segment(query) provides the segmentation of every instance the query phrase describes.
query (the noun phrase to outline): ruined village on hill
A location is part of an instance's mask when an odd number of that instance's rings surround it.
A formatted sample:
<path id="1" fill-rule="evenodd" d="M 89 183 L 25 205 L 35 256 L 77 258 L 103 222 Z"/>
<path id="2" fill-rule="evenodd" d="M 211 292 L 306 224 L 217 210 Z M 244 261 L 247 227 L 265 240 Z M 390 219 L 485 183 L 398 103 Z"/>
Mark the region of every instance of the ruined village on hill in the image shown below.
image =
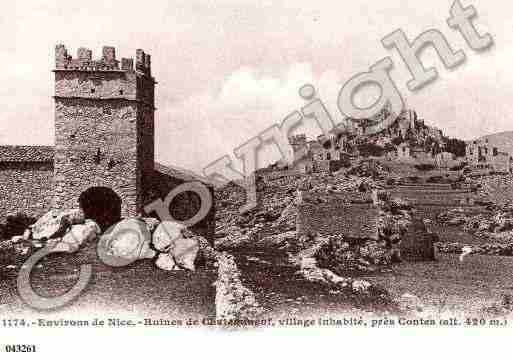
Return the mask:
<path id="1" fill-rule="evenodd" d="M 55 305 L 55 311 L 71 307 L 112 308 L 161 317 L 185 315 L 200 317 L 205 325 L 258 325 L 269 318 L 306 317 L 328 317 L 338 313 L 434 318 L 444 313 L 477 313 L 490 316 L 509 315 L 513 309 L 513 293 L 507 285 L 513 264 L 513 156 L 494 142 L 493 136 L 466 142 L 445 136 L 442 130 L 432 127 L 413 110 L 403 111 L 388 128 L 377 134 L 367 134 L 364 125 L 336 130 L 331 136 L 312 139 L 298 133 L 289 139 L 297 161 L 291 164 L 279 162 L 256 171 L 257 207 L 247 212 L 239 213 L 247 198 L 243 188 L 234 183 L 215 189 L 207 180 L 188 171 L 159 164 L 154 159 L 154 86 L 149 55 L 138 49 L 135 59 L 116 60 L 115 48 L 105 47 L 100 60 L 93 60 L 91 51 L 82 47 L 74 59 L 61 44 L 55 53 L 55 146 L 0 146 L 0 207 L 3 213 L 0 244 L 1 308 L 2 313 L 53 308 L 46 301 L 38 306 L 34 292 L 44 293 L 46 297 L 61 297 L 80 277 L 84 265 L 92 265 L 94 279 L 73 302 Z M 190 228 L 182 223 L 201 210 L 201 201 L 192 188 L 177 194 L 166 203 L 173 219 L 160 217 L 157 209 L 147 205 L 191 181 L 202 186 L 213 203 L 202 220 Z M 108 265 L 99 253 L 99 246 L 108 256 L 122 258 L 122 265 Z M 31 273 L 33 289 L 20 286 L 19 273 Z M 49 252 L 34 262 L 29 259 L 47 247 Z"/>

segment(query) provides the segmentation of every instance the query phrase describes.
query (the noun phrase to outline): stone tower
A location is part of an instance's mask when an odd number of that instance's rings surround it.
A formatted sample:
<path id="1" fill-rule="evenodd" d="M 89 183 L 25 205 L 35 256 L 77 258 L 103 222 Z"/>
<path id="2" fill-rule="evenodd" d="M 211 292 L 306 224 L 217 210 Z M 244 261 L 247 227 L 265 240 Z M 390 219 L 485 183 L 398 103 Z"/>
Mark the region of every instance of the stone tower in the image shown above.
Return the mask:
<path id="1" fill-rule="evenodd" d="M 122 58 L 120 63 L 116 58 L 114 48 L 105 46 L 101 58 L 93 61 L 91 49 L 79 48 L 76 59 L 69 56 L 65 45 L 57 45 L 55 49 L 55 143 L 53 208 L 70 208 L 77 207 L 79 198 L 85 193 L 94 197 L 103 204 L 114 200 L 105 194 L 111 193 L 119 199 L 121 216 L 129 216 L 141 213 L 154 169 L 154 91 L 155 81 L 151 74 L 151 57 L 142 50 L 136 51 L 135 66 L 133 59 Z"/>

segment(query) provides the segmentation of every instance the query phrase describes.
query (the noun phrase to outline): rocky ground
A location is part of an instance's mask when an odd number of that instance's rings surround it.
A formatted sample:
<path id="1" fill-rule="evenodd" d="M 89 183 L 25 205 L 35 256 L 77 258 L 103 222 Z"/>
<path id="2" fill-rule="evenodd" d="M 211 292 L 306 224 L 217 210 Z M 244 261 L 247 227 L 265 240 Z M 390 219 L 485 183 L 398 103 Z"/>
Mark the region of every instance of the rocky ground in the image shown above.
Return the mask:
<path id="1" fill-rule="evenodd" d="M 405 306 L 413 306 L 411 314 L 420 316 L 424 318 L 445 316 L 472 317 L 484 317 L 493 316 L 510 315 L 512 309 L 510 303 L 513 291 L 513 258 L 483 255 L 469 255 L 461 262 L 458 254 L 439 254 L 436 262 L 405 262 L 394 265 L 389 272 L 374 273 L 363 275 L 364 279 L 378 284 L 387 289 L 398 302 L 401 309 Z"/>
<path id="2" fill-rule="evenodd" d="M 132 218 L 121 221 L 142 229 L 142 239 L 134 242 L 129 238 L 109 242 L 109 253 L 119 256 L 138 257 L 137 263 L 120 269 L 96 263 L 94 284 L 79 302 L 86 307 L 90 304 L 116 307 L 141 308 L 145 305 L 148 311 L 169 313 L 186 312 L 228 321 L 282 316 L 350 312 L 366 315 L 405 312 L 416 314 L 419 308 L 435 312 L 450 302 L 454 310 L 464 308 L 464 303 L 454 298 L 468 298 L 473 309 L 501 312 L 503 299 L 509 295 L 510 288 L 504 284 L 505 277 L 497 274 L 500 265 L 509 266 L 508 260 L 499 257 L 513 255 L 513 203 L 506 200 L 495 202 L 497 188 L 504 192 L 509 179 L 487 178 L 472 179 L 482 205 L 470 210 L 466 208 L 416 208 L 400 198 L 393 198 L 385 189 L 393 183 L 408 181 L 373 160 L 365 160 L 332 174 L 314 174 L 280 183 L 258 183 L 258 206 L 247 213 L 238 213 L 245 202 L 244 189 L 232 184 L 216 191 L 216 236 L 213 248 L 204 239 L 182 227 L 145 218 Z M 0 310 L 12 311 L 21 306 L 14 289 L 16 275 L 24 261 L 33 253 L 48 245 L 64 246 L 68 253 L 49 256 L 39 263 L 35 270 L 36 288 L 43 293 L 55 295 L 76 281 L 78 265 L 91 261 L 95 254 L 88 245 L 105 235 L 94 223 L 81 217 L 78 210 L 63 213 L 50 213 L 24 233 L 1 244 Z M 299 236 L 296 232 L 298 189 L 308 191 L 316 201 L 327 201 L 335 194 L 374 193 L 379 210 L 378 239 L 357 241 L 345 239 L 343 235 L 322 236 L 315 233 Z M 436 262 L 408 263 L 401 259 L 401 242 L 414 225 L 423 233 L 432 232 L 440 241 L 435 245 L 441 254 Z M 468 252 L 464 263 L 459 256 L 464 252 Z M 498 256 L 493 261 L 488 255 Z M 50 279 L 53 285 L 44 284 Z"/>
<path id="3" fill-rule="evenodd" d="M 405 310 L 415 312 L 418 306 L 429 308 L 433 312 L 439 311 L 451 297 L 452 302 L 446 305 L 457 311 L 462 310 L 502 312 L 511 288 L 504 286 L 497 264 L 486 258 L 474 260 L 476 254 L 512 255 L 510 205 L 507 201 L 493 202 L 494 198 L 501 197 L 489 183 L 508 183 L 508 179 L 484 178 L 470 180 L 458 176 L 446 179 L 479 188 L 476 199 L 484 205 L 464 209 L 414 208 L 399 198 L 390 198 L 382 189 L 391 183 L 390 179 L 401 182 L 409 180 L 388 172 L 388 168 L 372 161 L 364 161 L 357 165 L 330 175 L 312 175 L 306 180 L 291 181 L 284 186 L 259 192 L 259 207 L 251 214 L 239 215 L 236 210 L 245 199 L 233 189 L 219 192 L 219 237 L 216 241 L 216 248 L 233 254 L 240 274 L 241 283 L 252 292 L 256 301 L 267 311 L 273 313 L 301 313 L 305 311 L 354 309 L 371 297 L 366 310 L 384 311 Z M 320 200 L 334 193 L 378 189 L 380 196 L 380 241 L 362 243 L 355 248 L 341 236 L 304 238 L 297 238 L 294 227 L 296 189 L 306 187 Z M 407 263 L 393 264 L 402 260 L 395 250 L 414 218 L 424 220 L 426 229 L 438 238 L 436 246 L 439 253 L 461 254 L 468 242 L 480 244 L 473 247 L 471 261 L 475 266 L 458 266 L 459 257 L 441 254 L 436 262 Z M 358 295 L 357 285 L 367 286 L 376 296 Z M 471 296 L 469 291 L 489 282 L 490 289 L 476 291 Z M 298 262 L 298 258 L 305 250 L 311 253 Z M 314 271 L 300 264 L 313 263 Z M 480 276 L 484 266 L 489 266 L 485 276 Z M 495 276 L 497 280 L 490 282 L 486 278 Z M 454 239 L 460 239 L 462 243 L 453 243 Z M 338 286 L 329 288 L 334 281 Z M 397 280 L 397 285 L 392 285 L 391 281 Z M 469 290 L 460 291 L 465 285 Z M 503 185 L 501 191 L 507 190 Z"/>
<path id="4" fill-rule="evenodd" d="M 35 292 L 44 297 L 54 297 L 64 294 L 77 282 L 81 266 L 87 264 L 92 266 L 93 276 L 86 288 L 76 299 L 57 312 L 90 311 L 117 311 L 123 313 L 137 313 L 142 316 L 153 314 L 196 318 L 215 317 L 215 282 L 217 275 L 215 252 L 208 242 L 177 223 L 163 222 L 149 218 L 127 218 L 113 225 L 109 230 L 103 231 L 91 219 L 85 219 L 80 209 L 62 211 L 51 211 L 25 230 L 24 234 L 3 242 L 0 278 L 0 312 L 5 313 L 23 312 L 34 313 L 19 297 L 17 287 L 18 273 L 27 265 L 26 260 L 41 249 L 50 249 L 54 252 L 40 260 L 31 272 L 31 282 Z"/>
<path id="5" fill-rule="evenodd" d="M 487 205 L 482 207 L 478 213 L 462 208 L 455 208 L 441 213 L 436 217 L 436 221 L 440 226 L 451 227 L 456 231 L 467 234 L 469 236 L 459 241 L 445 242 L 440 243 L 439 251 L 447 253 L 461 253 L 464 247 L 470 248 L 472 253 L 477 254 L 481 254 L 505 256 L 513 256 L 513 201 L 503 197 L 500 202 L 493 202 L 492 199 L 499 195 L 491 193 L 489 187 L 483 186 L 479 194 L 481 198 L 485 198 Z M 487 183 L 491 179 L 487 179 L 483 182 Z M 498 180 L 493 177 L 492 181 Z"/>
<path id="6" fill-rule="evenodd" d="M 364 312 L 391 311 L 398 309 L 384 290 L 358 278 L 361 273 L 378 271 L 392 264 L 392 247 L 400 240 L 400 235 L 410 221 L 410 209 L 407 204 L 385 197 L 381 198 L 380 226 L 380 239 L 356 244 L 348 242 L 341 236 L 324 237 L 315 235 L 298 237 L 296 233 L 297 193 L 298 189 L 306 188 L 319 201 L 328 200 L 333 194 L 369 192 L 383 187 L 382 182 L 386 177 L 386 172 L 372 161 L 364 161 L 359 165 L 331 174 L 314 174 L 305 178 L 289 181 L 286 185 L 274 186 L 271 182 L 259 187 L 258 207 L 244 215 L 237 212 L 245 200 L 242 190 L 234 185 L 217 192 L 217 237 L 215 243 L 216 250 L 233 254 L 239 275 L 240 283 L 252 292 L 256 301 L 266 314 L 301 313 L 326 310 L 335 312 L 358 308 Z"/>

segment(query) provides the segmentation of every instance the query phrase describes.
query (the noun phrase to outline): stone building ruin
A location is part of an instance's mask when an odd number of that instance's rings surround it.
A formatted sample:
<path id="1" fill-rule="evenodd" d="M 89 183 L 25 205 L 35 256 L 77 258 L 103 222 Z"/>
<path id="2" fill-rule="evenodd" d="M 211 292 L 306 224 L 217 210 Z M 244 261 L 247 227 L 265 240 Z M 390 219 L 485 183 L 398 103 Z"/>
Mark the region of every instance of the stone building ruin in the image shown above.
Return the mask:
<path id="1" fill-rule="evenodd" d="M 99 208 L 102 213 L 90 214 L 108 222 L 124 217 L 143 214 L 145 205 L 158 198 L 165 198 L 169 191 L 184 182 L 199 181 L 213 189 L 207 182 L 189 172 L 156 163 L 154 158 L 155 114 L 155 81 L 151 71 L 151 57 L 142 50 L 137 49 L 135 60 L 128 58 L 117 59 L 114 47 L 104 46 L 100 60 L 93 59 L 91 49 L 78 48 L 76 59 L 70 56 L 64 44 L 55 47 L 55 91 L 54 95 L 55 111 L 55 146 L 0 146 L 0 210 L 2 214 L 13 213 L 24 213 L 30 216 L 38 216 L 50 209 L 61 209 L 77 207 L 79 201 L 92 211 Z M 183 192 L 172 201 L 170 211 L 177 213 L 177 219 L 191 218 L 199 208 L 199 198 L 194 192 Z M 205 235 L 213 233 L 213 205 L 210 214 L 197 226 Z"/>

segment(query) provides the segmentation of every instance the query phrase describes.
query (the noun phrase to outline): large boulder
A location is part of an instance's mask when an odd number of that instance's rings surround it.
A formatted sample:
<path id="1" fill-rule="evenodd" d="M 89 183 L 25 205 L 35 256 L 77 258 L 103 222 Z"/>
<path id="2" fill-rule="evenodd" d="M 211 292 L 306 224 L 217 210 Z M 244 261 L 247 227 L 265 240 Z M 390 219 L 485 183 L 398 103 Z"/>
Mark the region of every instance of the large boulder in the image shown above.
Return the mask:
<path id="1" fill-rule="evenodd" d="M 70 230 L 65 234 L 60 242 L 61 243 L 68 246 L 70 252 L 74 252 L 78 250 L 83 244 L 94 241 L 101 233 L 101 230 L 98 224 L 91 220 L 86 220 L 85 224 L 80 224 L 72 225 Z"/>
<path id="2" fill-rule="evenodd" d="M 168 253 L 159 253 L 159 254 L 155 263 L 158 268 L 169 271 L 175 270 L 179 270 L 180 269 L 176 264 L 172 256 Z"/>
<path id="3" fill-rule="evenodd" d="M 175 241 L 171 247 L 169 253 L 180 267 L 193 271 L 195 270 L 195 260 L 197 256 L 199 249 L 199 242 L 197 238 L 193 237 L 187 238 L 180 238 Z"/>
<path id="4" fill-rule="evenodd" d="M 51 210 L 40 218 L 31 226 L 32 238 L 39 240 L 40 239 L 48 239 L 58 237 L 64 233 L 71 225 L 85 223 L 84 215 L 80 209 L 71 209 L 67 210 Z"/>
<path id="5" fill-rule="evenodd" d="M 156 255 L 156 252 L 150 248 L 151 234 L 145 222 L 136 218 L 129 218 L 121 221 L 111 227 L 102 235 L 98 249 L 102 258 L 107 258 L 108 264 L 115 266 L 121 266 L 139 259 L 152 258 Z"/>
<path id="6" fill-rule="evenodd" d="M 158 225 L 154 232 L 153 231 L 152 241 L 155 248 L 156 249 L 161 252 L 165 252 L 169 251 L 170 247 L 174 241 L 178 239 L 183 237 L 183 232 L 187 229 L 184 225 L 180 223 L 172 221 L 164 221 Z"/>
<path id="7" fill-rule="evenodd" d="M 200 241 L 195 235 L 182 224 L 171 221 L 163 221 L 156 229 L 153 235 L 153 242 L 154 246 L 158 251 L 168 253 L 179 267 L 191 270 L 195 270 L 195 266 L 194 264 L 200 248 Z"/>
<path id="8" fill-rule="evenodd" d="M 158 219 L 150 217 L 142 217 L 141 220 L 145 222 L 150 232 L 153 233 L 160 223 L 160 222 Z"/>

